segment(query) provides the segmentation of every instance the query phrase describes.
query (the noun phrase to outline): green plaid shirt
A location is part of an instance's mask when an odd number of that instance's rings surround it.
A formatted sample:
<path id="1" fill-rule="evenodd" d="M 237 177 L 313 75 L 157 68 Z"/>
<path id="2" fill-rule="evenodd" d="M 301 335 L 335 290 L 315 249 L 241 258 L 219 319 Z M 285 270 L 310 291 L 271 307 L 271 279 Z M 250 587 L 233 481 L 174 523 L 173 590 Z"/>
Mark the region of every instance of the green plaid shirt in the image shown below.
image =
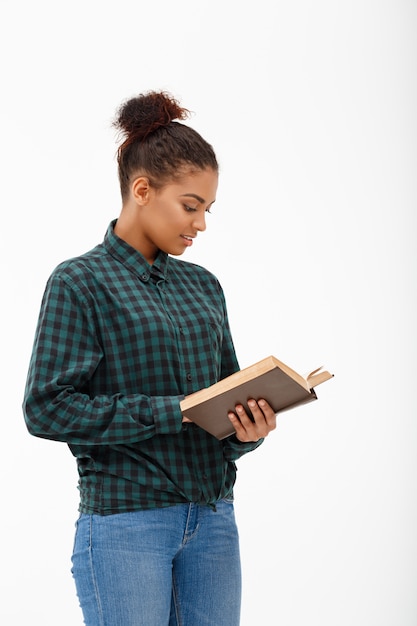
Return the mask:
<path id="1" fill-rule="evenodd" d="M 216 501 L 231 494 L 236 475 L 235 460 L 257 447 L 259 443 L 242 444 L 233 436 L 220 442 L 195 425 L 183 424 L 179 403 L 184 396 L 209 385 L 236 371 L 238 366 L 228 322 L 223 292 L 216 278 L 200 266 L 160 253 L 152 266 L 134 249 L 114 234 L 112 221 L 103 243 L 84 255 L 59 264 L 49 279 L 42 302 L 25 392 L 24 413 L 29 432 L 36 436 L 66 442 L 77 459 L 80 495 L 80 512 L 102 515 L 193 502 L 215 506 Z"/>

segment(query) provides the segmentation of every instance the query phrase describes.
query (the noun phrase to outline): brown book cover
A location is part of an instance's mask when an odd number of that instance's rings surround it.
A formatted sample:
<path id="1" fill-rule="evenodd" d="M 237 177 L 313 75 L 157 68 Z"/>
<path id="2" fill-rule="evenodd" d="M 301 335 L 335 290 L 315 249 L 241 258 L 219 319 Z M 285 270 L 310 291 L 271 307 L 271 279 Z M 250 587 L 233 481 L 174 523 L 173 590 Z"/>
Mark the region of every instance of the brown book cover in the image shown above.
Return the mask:
<path id="1" fill-rule="evenodd" d="M 320 367 L 306 377 L 302 376 L 273 356 L 270 356 L 225 378 L 211 386 L 186 396 L 181 402 L 182 414 L 220 440 L 234 433 L 235 431 L 228 417 L 228 412 L 235 410 L 236 404 L 241 403 L 250 416 L 250 411 L 247 405 L 247 400 L 251 398 L 257 400 L 264 397 L 276 412 L 281 412 L 317 399 L 314 387 L 334 376 Z"/>

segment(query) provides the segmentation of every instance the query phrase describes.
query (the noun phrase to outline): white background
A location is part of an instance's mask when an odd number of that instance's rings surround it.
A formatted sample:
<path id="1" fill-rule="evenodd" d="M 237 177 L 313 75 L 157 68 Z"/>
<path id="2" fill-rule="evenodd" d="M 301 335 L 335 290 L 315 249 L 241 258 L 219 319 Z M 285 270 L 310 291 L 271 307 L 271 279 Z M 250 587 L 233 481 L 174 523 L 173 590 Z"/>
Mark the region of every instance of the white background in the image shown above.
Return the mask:
<path id="1" fill-rule="evenodd" d="M 2 485 L 1 546 L 2 592 L 0 622 L 9 625 L 72 626 L 83 623 L 69 569 L 78 498 L 75 462 L 64 444 L 32 438 L 26 431 L 20 407 L 41 297 L 48 275 L 59 261 L 86 251 L 102 240 L 109 221 L 120 212 L 115 156 L 116 138 L 110 122 L 121 101 L 148 89 L 167 89 L 196 114 L 189 121 L 214 145 L 221 165 L 220 187 L 207 230 L 185 256 L 215 272 L 225 288 L 237 352 L 242 367 L 272 353 L 302 373 L 324 364 L 336 377 L 318 389 L 319 402 L 282 415 L 277 429 L 260 449 L 240 461 L 236 492 L 244 574 L 243 626 L 414 626 L 417 622 L 416 296 L 417 104 L 417 5 L 414 0 L 187 1 L 103 1 L 0 0 L 1 108 L 1 311 Z"/>

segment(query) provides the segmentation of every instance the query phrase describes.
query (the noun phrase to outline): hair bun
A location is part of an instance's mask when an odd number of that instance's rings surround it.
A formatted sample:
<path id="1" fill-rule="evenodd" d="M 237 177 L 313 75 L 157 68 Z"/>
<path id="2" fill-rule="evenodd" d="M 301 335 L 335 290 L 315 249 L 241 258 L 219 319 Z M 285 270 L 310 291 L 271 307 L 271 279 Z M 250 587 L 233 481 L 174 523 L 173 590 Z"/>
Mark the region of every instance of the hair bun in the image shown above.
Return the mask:
<path id="1" fill-rule="evenodd" d="M 190 112 L 181 106 L 171 94 L 163 91 L 150 91 L 138 95 L 123 102 L 116 113 L 113 125 L 120 133 L 121 139 L 117 154 L 119 182 L 123 201 L 127 199 L 131 191 L 131 183 L 134 177 L 146 176 L 151 186 L 159 189 L 168 183 L 177 180 L 186 173 L 192 173 L 209 169 L 218 173 L 218 164 L 213 148 L 198 132 L 188 125 L 173 120 L 183 120 L 189 116 Z"/>
<path id="2" fill-rule="evenodd" d="M 189 114 L 188 110 L 180 106 L 179 102 L 169 93 L 163 91 L 159 92 L 151 91 L 132 98 L 123 103 L 118 110 L 113 126 L 121 132 L 125 139 L 122 147 L 124 148 L 134 141 L 142 141 L 150 134 L 159 128 L 164 126 L 168 126 L 173 120 L 178 119 L 183 120 L 187 118 Z"/>

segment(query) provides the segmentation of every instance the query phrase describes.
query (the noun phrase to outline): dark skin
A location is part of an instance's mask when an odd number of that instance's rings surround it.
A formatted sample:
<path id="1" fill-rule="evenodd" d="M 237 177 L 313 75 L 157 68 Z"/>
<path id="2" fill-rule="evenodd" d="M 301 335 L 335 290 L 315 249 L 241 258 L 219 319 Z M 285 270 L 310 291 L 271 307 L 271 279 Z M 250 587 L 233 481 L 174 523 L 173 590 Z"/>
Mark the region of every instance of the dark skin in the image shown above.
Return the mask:
<path id="1" fill-rule="evenodd" d="M 242 405 L 237 405 L 235 409 L 236 413 L 229 412 L 228 416 L 232 423 L 235 429 L 237 438 L 243 442 L 253 442 L 265 437 L 276 428 L 276 415 L 271 406 L 265 400 L 261 399 L 257 402 L 254 400 L 249 400 L 248 404 L 252 413 L 253 421 L 247 414 Z"/>

